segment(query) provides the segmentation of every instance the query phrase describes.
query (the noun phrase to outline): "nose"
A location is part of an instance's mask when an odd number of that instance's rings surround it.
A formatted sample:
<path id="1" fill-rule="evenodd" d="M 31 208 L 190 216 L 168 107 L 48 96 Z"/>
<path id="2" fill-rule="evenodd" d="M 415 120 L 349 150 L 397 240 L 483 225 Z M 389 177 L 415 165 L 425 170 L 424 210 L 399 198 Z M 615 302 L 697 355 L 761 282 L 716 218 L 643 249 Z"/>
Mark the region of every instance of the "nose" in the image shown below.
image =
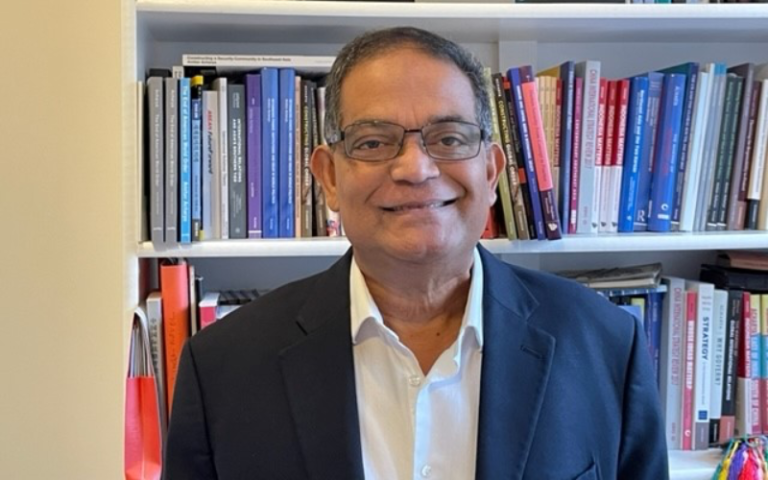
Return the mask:
<path id="1" fill-rule="evenodd" d="M 394 181 L 402 181 L 415 184 L 419 184 L 436 177 L 440 175 L 440 170 L 435 160 L 428 155 L 421 139 L 421 137 L 418 133 L 414 135 L 406 135 L 399 155 L 392 161 L 391 174 Z"/>

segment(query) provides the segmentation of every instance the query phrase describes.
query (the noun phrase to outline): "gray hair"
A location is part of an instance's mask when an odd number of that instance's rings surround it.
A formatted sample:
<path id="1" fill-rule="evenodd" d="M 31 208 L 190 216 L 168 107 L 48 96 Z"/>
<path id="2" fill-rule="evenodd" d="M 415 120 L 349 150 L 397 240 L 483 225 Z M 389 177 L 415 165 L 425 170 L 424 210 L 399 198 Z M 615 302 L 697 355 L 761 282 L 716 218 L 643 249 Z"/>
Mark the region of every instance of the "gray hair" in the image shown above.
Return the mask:
<path id="1" fill-rule="evenodd" d="M 472 53 L 455 43 L 433 33 L 413 27 L 397 27 L 373 31 L 362 34 L 343 47 L 339 53 L 326 80 L 325 136 L 329 137 L 341 128 L 341 86 L 346 76 L 358 65 L 379 55 L 393 51 L 402 46 L 411 46 L 434 58 L 447 61 L 455 65 L 469 80 L 474 94 L 476 119 L 486 139 L 491 139 L 491 121 L 490 106 L 483 74 L 483 66 Z"/>

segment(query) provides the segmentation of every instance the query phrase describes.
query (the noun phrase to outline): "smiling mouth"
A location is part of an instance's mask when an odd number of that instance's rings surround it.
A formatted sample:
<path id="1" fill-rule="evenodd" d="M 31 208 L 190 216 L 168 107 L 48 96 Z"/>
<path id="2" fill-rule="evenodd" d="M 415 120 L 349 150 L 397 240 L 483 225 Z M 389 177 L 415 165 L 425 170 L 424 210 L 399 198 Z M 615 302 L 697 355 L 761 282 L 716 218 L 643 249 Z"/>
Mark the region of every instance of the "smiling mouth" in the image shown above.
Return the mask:
<path id="1" fill-rule="evenodd" d="M 388 212 L 404 212 L 413 210 L 428 209 L 435 209 L 444 207 L 455 203 L 455 200 L 449 200 L 445 201 L 435 201 L 423 203 L 419 203 L 409 204 L 392 207 L 382 207 L 382 209 Z"/>

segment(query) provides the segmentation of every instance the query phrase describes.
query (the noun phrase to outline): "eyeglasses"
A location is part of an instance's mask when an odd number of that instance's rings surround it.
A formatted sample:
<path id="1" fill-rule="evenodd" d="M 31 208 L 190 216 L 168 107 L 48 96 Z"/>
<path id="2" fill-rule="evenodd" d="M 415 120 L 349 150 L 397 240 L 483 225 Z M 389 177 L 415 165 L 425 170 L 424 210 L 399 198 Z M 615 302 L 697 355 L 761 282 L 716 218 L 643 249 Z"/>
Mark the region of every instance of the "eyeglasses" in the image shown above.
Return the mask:
<path id="1" fill-rule="evenodd" d="M 436 160 L 453 161 L 467 160 L 479 154 L 481 144 L 485 137 L 484 133 L 478 125 L 459 121 L 446 121 L 426 125 L 419 129 L 408 129 L 396 123 L 378 122 L 363 122 L 350 125 L 332 134 L 328 139 L 330 145 L 343 141 L 345 153 L 347 157 L 366 162 L 376 162 L 390 160 L 398 156 L 403 148 L 405 133 L 420 133 L 423 146 L 429 156 Z"/>

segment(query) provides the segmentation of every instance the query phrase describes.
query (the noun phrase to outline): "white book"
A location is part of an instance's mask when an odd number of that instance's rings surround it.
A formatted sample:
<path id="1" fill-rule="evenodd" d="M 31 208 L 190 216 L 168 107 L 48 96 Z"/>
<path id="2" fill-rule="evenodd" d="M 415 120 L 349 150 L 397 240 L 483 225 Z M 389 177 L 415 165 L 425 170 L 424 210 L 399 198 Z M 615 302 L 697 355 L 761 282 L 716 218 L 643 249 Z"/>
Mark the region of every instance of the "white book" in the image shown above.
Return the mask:
<path id="1" fill-rule="evenodd" d="M 714 293 L 711 345 L 712 372 L 710 410 L 710 422 L 712 431 L 715 441 L 719 441 L 719 422 L 721 415 L 721 411 L 723 396 L 725 356 L 725 349 L 728 315 L 728 295 L 727 291 L 715 288 Z"/>
<path id="2" fill-rule="evenodd" d="M 709 414 L 711 403 L 711 352 L 712 319 L 714 312 L 714 285 L 710 283 L 686 280 L 686 290 L 697 292 L 697 309 L 694 363 L 693 414 L 693 450 L 707 449 L 709 445 Z"/>
<path id="3" fill-rule="evenodd" d="M 247 71 L 266 67 L 287 68 L 293 68 L 302 73 L 323 73 L 329 71 L 335 59 L 335 56 L 305 55 L 242 55 L 234 54 L 230 55 L 222 54 L 182 54 L 182 63 L 184 67 L 213 67 L 221 71 Z"/>
<path id="4" fill-rule="evenodd" d="M 162 298 L 160 291 L 155 291 L 150 293 L 146 300 L 144 308 L 147 318 L 147 323 L 152 360 L 156 379 L 161 433 L 161 438 L 166 438 L 165 432 L 167 427 L 167 411 L 165 387 L 166 383 L 163 332 Z"/>
<path id="5" fill-rule="evenodd" d="M 667 292 L 664 297 L 660 353 L 660 373 L 659 377 L 660 395 L 665 425 L 667 447 L 672 450 L 682 449 L 682 393 L 684 373 L 683 344 L 686 299 L 685 294 L 685 280 L 681 278 L 664 276 L 661 281 L 667 286 Z"/>
<path id="6" fill-rule="evenodd" d="M 707 130 L 709 112 L 713 89 L 713 73 L 700 70 L 697 84 L 695 97 L 694 110 L 691 128 L 690 143 L 682 195 L 679 227 L 680 231 L 693 231 L 695 218 L 697 210 L 697 201 L 700 185 L 701 170 L 704 153 L 704 147 Z"/>
<path id="7" fill-rule="evenodd" d="M 202 122 L 202 160 L 203 164 L 202 173 L 202 234 L 203 240 L 211 240 L 220 239 L 220 209 L 213 207 L 219 204 L 221 196 L 221 185 L 220 178 L 221 174 L 219 156 L 219 126 L 218 103 L 219 99 L 218 92 L 211 90 L 203 91 L 202 104 L 203 117 Z"/>
<path id="8" fill-rule="evenodd" d="M 598 233 L 599 211 L 594 209 L 594 196 L 598 194 L 599 178 L 599 172 L 595 167 L 598 134 L 600 79 L 601 61 L 589 60 L 575 64 L 575 76 L 583 79 L 583 101 L 582 112 L 579 179 L 579 188 L 577 233 Z"/>
<path id="9" fill-rule="evenodd" d="M 219 239 L 229 239 L 229 176 L 228 153 L 229 146 L 228 141 L 228 105 L 227 101 L 228 97 L 227 86 L 228 81 L 226 77 L 220 77 L 213 81 L 212 87 L 218 92 L 218 127 L 219 137 L 218 141 L 219 151 L 219 159 L 220 171 L 219 182 L 220 195 L 217 203 L 212 204 L 214 209 L 218 205 L 219 215 Z"/>
<path id="10" fill-rule="evenodd" d="M 714 72 L 713 94 L 710 103 L 710 108 L 700 178 L 700 184 L 697 201 L 697 210 L 694 222 L 694 231 L 704 231 L 709 207 L 712 197 L 714 181 L 714 172 L 716 165 L 716 154 L 718 146 L 722 121 L 726 81 L 725 64 L 707 64 L 707 71 Z"/>
<path id="11" fill-rule="evenodd" d="M 756 130 L 755 129 L 753 154 L 747 196 L 748 200 L 758 201 L 757 228 L 761 230 L 768 230 L 768 171 L 765 167 L 768 155 L 768 64 L 763 64 L 756 67 L 755 72 L 755 78 L 761 81 L 761 93 Z"/>

